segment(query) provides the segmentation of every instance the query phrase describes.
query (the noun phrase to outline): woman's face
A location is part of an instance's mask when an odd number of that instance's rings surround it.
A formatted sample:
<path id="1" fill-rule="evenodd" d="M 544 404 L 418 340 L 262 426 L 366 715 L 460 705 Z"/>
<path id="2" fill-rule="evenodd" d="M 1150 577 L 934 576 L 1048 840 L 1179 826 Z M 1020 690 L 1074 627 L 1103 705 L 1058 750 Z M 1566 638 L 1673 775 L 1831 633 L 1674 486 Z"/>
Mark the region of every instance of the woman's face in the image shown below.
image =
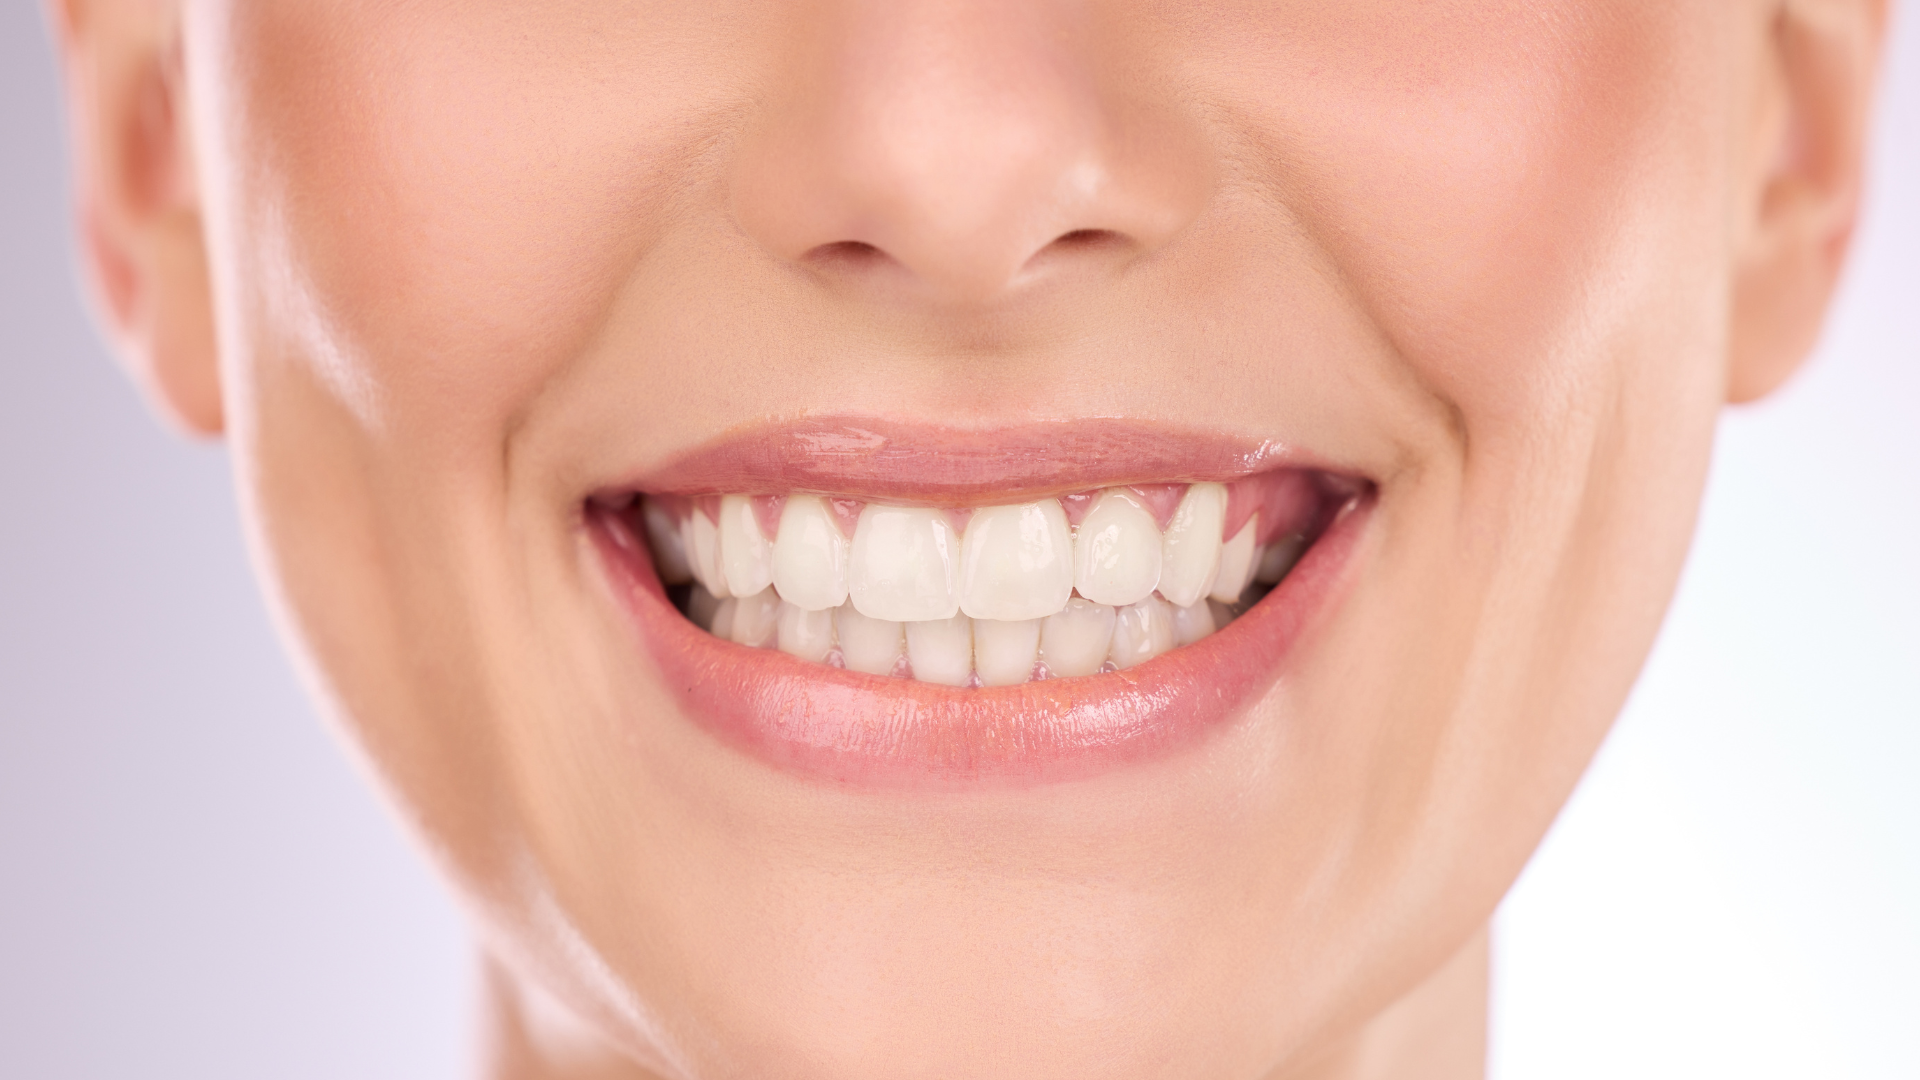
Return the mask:
<path id="1" fill-rule="evenodd" d="M 1101 3 L 934 0 L 627 0 L 206 2 L 185 7 L 184 66 L 219 340 L 223 407 L 257 552 L 315 683 L 469 900 L 493 956 L 662 1072 L 757 1076 L 1255 1076 L 1307 1060 L 1455 953 L 1484 924 L 1605 733 L 1650 643 L 1685 552 L 1728 368 L 1736 236 L 1755 202 L 1770 21 L 1760 2 L 1551 0 Z M 714 637 L 711 603 L 662 586 L 646 545 L 652 507 L 655 555 L 720 539 L 713 584 L 755 580 L 752 522 L 771 544 L 796 506 L 839 531 L 772 572 L 860 598 L 810 659 Z M 1157 558 L 1168 603 L 1107 596 L 1112 662 L 1078 675 L 1012 584 L 963 564 L 991 519 L 1003 525 L 1005 567 L 1049 544 L 1083 599 Z M 1050 677 L 1013 686 L 941 685 L 946 609 L 868 618 L 926 600 L 926 567 L 970 614 L 1009 603 L 971 626 L 981 683 L 992 644 Z M 1236 572 L 1309 540 L 1298 566 L 1249 611 L 1191 601 Z M 1177 518 L 1190 509 L 1206 583 L 1175 597 Z M 1099 512 L 1148 546 L 1107 564 L 1081 551 Z M 1218 632 L 1131 667 L 1123 636 L 1150 653 L 1187 638 L 1199 610 Z M 912 662 L 855 671 L 881 632 Z M 735 600 L 721 632 L 741 637 L 751 600 Z M 1258 512 L 1251 557 L 1228 542 Z"/>

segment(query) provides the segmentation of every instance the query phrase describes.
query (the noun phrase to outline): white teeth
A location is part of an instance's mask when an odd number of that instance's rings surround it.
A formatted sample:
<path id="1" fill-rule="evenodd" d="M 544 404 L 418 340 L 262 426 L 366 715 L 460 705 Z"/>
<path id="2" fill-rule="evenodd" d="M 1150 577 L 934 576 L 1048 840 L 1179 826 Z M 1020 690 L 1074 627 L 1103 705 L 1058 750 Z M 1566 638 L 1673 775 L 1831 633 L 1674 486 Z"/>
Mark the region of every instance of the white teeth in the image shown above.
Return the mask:
<path id="1" fill-rule="evenodd" d="M 1162 567 L 1162 542 L 1154 517 L 1136 497 L 1118 488 L 1101 493 L 1079 527 L 1074 544 L 1074 585 L 1082 597 L 1099 604 L 1122 606 L 1136 603 L 1151 594 L 1159 583 Z"/>
<path id="2" fill-rule="evenodd" d="M 1228 604 L 1236 602 L 1251 580 L 1256 566 L 1255 537 L 1257 533 L 1258 516 L 1255 512 L 1236 535 L 1222 546 L 1219 572 L 1209 595 L 1214 599 Z"/>
<path id="3" fill-rule="evenodd" d="M 691 589 L 688 604 L 688 618 L 704 630 L 712 631 L 717 611 L 722 601 L 716 597 L 704 586 L 696 583 Z"/>
<path id="4" fill-rule="evenodd" d="M 778 616 L 777 647 L 782 651 L 801 659 L 817 663 L 825 661 L 834 644 L 834 613 L 831 609 L 810 611 L 789 603 L 782 603 Z"/>
<path id="5" fill-rule="evenodd" d="M 1140 602 L 1117 610 L 1109 657 L 1118 669 L 1126 669 L 1161 655 L 1176 646 L 1171 606 L 1158 597 L 1150 597 Z"/>
<path id="6" fill-rule="evenodd" d="M 689 556 L 690 568 L 695 579 L 717 598 L 724 598 L 730 595 L 720 561 L 718 528 L 696 507 L 683 525 L 684 544 Z"/>
<path id="7" fill-rule="evenodd" d="M 663 583 L 670 585 L 685 583 L 693 578 L 685 544 L 680 530 L 667 511 L 650 500 L 643 502 L 642 514 L 649 543 L 654 556 L 656 569 Z"/>
<path id="8" fill-rule="evenodd" d="M 1306 548 L 1305 538 L 1297 534 L 1289 534 L 1270 545 L 1262 555 L 1255 579 L 1263 584 L 1276 584 L 1291 570 Z"/>
<path id="9" fill-rule="evenodd" d="M 1072 539 L 1065 513 L 1057 500 L 1049 499 L 1024 505 L 988 507 L 975 512 L 969 520 L 961 549 L 959 588 L 961 610 L 975 619 L 1018 621 L 1041 618 L 1061 610 L 1073 589 Z"/>
<path id="10" fill-rule="evenodd" d="M 863 614 L 851 603 L 834 610 L 834 624 L 844 663 L 848 669 L 875 675 L 891 675 L 902 653 L 903 637 L 901 622 L 871 618 Z"/>
<path id="11" fill-rule="evenodd" d="M 1162 540 L 1163 560 L 1157 591 L 1175 607 L 1187 607 L 1198 603 L 1214 587 L 1222 556 L 1222 537 L 1227 501 L 1226 487 L 1216 483 L 1197 483 L 1189 486 L 1170 520 Z"/>
<path id="12" fill-rule="evenodd" d="M 982 683 L 988 686 L 1016 685 L 1030 680 L 1039 649 L 1042 620 L 1006 621 L 979 619 L 973 623 L 974 664 Z"/>
<path id="13" fill-rule="evenodd" d="M 779 610 L 781 602 L 777 594 L 770 588 L 763 588 L 759 592 L 728 601 L 735 605 L 728 636 L 736 643 L 752 647 L 768 647 L 774 645 L 777 635 Z"/>
<path id="14" fill-rule="evenodd" d="M 1174 608 L 1172 612 L 1172 626 L 1176 643 L 1181 646 L 1190 645 L 1214 633 L 1217 629 L 1214 615 L 1207 600 L 1201 600 L 1189 606 Z"/>
<path id="15" fill-rule="evenodd" d="M 1044 620 L 1040 640 L 1040 653 L 1050 675 L 1058 678 L 1096 674 L 1106 662 L 1116 621 L 1114 607 L 1074 596 L 1062 611 Z"/>
<path id="16" fill-rule="evenodd" d="M 731 640 L 732 626 L 739 601 L 733 597 L 718 601 L 709 630 L 716 637 Z"/>
<path id="17" fill-rule="evenodd" d="M 784 600 L 810 612 L 838 607 L 846 601 L 848 594 L 847 574 L 848 542 L 841 533 L 824 499 L 810 495 L 790 495 L 784 506 L 772 554 L 772 582 Z"/>
<path id="18" fill-rule="evenodd" d="M 1078 527 L 1069 526 L 1066 505 L 1081 505 L 1082 496 L 980 508 L 967 513 L 964 534 L 954 528 L 954 510 L 865 504 L 848 539 L 839 502 L 814 494 L 787 495 L 771 539 L 761 526 L 754 496 L 703 496 L 684 518 L 646 499 L 638 507 L 659 576 L 683 600 L 688 619 L 717 637 L 750 647 L 777 648 L 801 660 L 953 687 L 1012 686 L 1040 678 L 1069 678 L 1127 669 L 1223 630 L 1241 615 L 1256 582 L 1275 584 L 1289 573 L 1309 546 L 1300 532 L 1260 545 L 1258 514 L 1223 541 L 1229 493 L 1220 483 L 1094 492 Z M 1178 492 L 1164 531 L 1156 522 Z M 667 501 L 677 511 L 688 501 Z"/>
<path id="19" fill-rule="evenodd" d="M 905 631 L 907 653 L 915 680 L 951 686 L 961 686 L 970 682 L 973 666 L 973 637 L 972 620 L 963 613 L 948 619 L 906 623 Z"/>
<path id="20" fill-rule="evenodd" d="M 850 546 L 849 593 L 853 606 L 870 618 L 899 622 L 949 619 L 959 611 L 956 589 L 957 540 L 944 513 L 933 509 L 869 505 L 862 511 Z"/>
<path id="21" fill-rule="evenodd" d="M 759 528 L 751 497 L 729 494 L 721 499 L 719 524 L 720 556 L 729 592 L 738 597 L 752 597 L 772 584 L 772 546 Z"/>

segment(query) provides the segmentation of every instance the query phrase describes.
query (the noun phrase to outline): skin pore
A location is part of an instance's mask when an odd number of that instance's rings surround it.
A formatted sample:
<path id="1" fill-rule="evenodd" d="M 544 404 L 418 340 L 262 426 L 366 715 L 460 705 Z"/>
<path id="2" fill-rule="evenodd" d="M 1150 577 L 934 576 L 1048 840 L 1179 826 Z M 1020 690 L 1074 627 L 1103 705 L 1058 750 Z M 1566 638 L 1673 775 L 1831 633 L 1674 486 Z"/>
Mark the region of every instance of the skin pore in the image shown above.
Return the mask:
<path id="1" fill-rule="evenodd" d="M 1719 408 L 1775 388 L 1811 348 L 1855 215 L 1883 5 L 1873 0 L 1317 0 L 1172 4 L 1038 0 L 419 0 L 53 0 L 69 76 L 81 236 L 104 324 L 159 411 L 188 430 L 227 439 L 258 569 L 303 673 L 467 905 L 487 960 L 491 1072 L 499 1077 L 1474 1077 L 1483 1071 L 1488 920 L 1605 734 L 1652 641 L 1688 545 Z M 654 492 L 671 465 L 746 430 L 827 417 L 984 444 L 1019 425 L 1110 421 L 1280 444 L 1368 491 L 1325 599 L 1252 697 L 1193 744 L 1074 778 L 873 785 L 782 768 L 712 735 L 686 707 L 594 531 L 593 501 L 610 490 Z"/>

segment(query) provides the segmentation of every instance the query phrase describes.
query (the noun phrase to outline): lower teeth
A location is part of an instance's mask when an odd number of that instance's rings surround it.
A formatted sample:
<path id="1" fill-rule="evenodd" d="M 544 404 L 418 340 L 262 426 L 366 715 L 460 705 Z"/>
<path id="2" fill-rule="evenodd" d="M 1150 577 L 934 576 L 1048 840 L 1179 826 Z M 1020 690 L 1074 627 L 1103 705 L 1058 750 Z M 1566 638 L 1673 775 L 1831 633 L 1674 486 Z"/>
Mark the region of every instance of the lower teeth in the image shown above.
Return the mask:
<path id="1" fill-rule="evenodd" d="M 870 674 L 908 678 L 955 687 L 1005 686 L 1043 679 L 1082 676 L 1130 668 L 1179 647 L 1194 643 L 1224 628 L 1274 587 L 1256 580 L 1233 605 L 1210 599 L 1179 609 L 1157 595 L 1123 608 L 1097 604 L 1075 595 L 1061 612 L 1047 618 L 1013 622 L 971 619 L 962 614 L 946 620 L 895 622 L 868 618 L 850 604 L 811 613 L 779 599 L 771 588 L 751 597 L 718 599 L 696 582 L 667 589 L 677 608 L 698 626 L 716 636 L 750 647 L 777 649 L 806 661 Z"/>

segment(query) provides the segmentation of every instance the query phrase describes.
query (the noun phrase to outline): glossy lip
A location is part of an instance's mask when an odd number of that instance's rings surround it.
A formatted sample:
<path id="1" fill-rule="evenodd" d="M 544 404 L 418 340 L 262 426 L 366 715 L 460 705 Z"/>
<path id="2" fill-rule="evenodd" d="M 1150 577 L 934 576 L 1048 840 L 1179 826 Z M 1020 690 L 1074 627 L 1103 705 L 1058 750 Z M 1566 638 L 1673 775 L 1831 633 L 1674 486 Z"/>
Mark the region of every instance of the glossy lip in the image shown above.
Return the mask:
<path id="1" fill-rule="evenodd" d="M 1043 783 L 1086 777 L 1172 754 L 1223 728 L 1279 679 L 1293 646 L 1351 581 L 1376 496 L 1369 489 L 1350 499 L 1297 566 L 1262 601 L 1221 631 L 1127 671 L 997 688 L 958 689 L 810 664 L 775 650 L 750 648 L 715 638 L 686 620 L 666 597 L 645 546 L 616 515 L 589 507 L 587 527 L 617 594 L 684 713 L 716 737 L 778 768 L 812 778 L 861 787 L 929 789 Z"/>
<path id="2" fill-rule="evenodd" d="M 799 489 L 898 503 L 962 507 L 987 501 L 1006 502 L 1072 491 L 1136 483 L 1225 481 L 1284 466 L 1343 473 L 1342 467 L 1278 442 L 1191 431 L 1160 423 L 1121 419 L 1060 420 L 977 428 L 941 427 L 862 417 L 814 417 L 806 420 L 741 429 L 655 468 L 602 487 L 609 494 L 643 491 L 655 495 L 782 494 Z"/>

